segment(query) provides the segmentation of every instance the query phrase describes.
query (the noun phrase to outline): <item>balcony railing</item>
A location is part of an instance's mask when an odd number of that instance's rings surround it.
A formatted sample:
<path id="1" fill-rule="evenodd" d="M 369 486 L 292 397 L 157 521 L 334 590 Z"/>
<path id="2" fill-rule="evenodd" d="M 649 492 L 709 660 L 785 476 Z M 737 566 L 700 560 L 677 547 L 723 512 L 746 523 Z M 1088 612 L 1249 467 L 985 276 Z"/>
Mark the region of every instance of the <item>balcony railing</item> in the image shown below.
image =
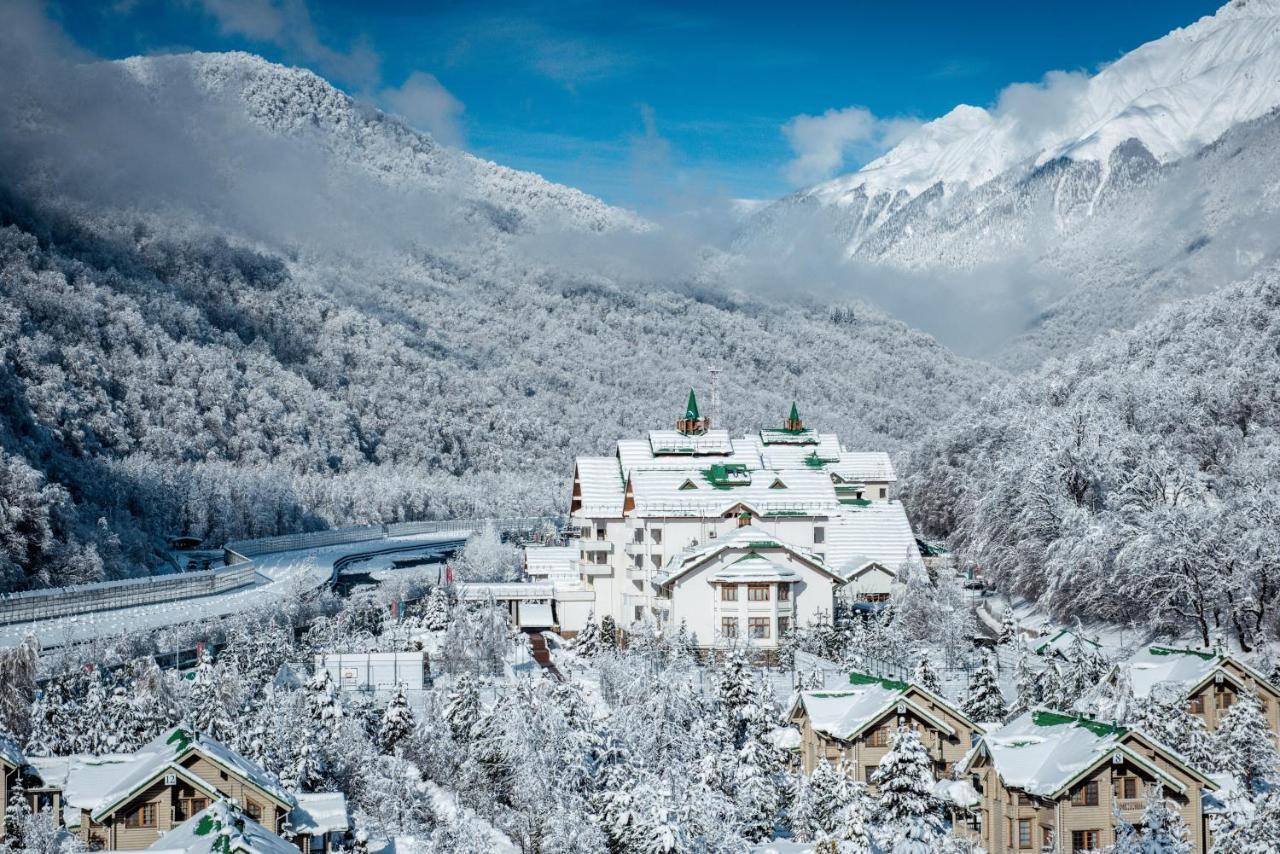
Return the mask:
<path id="1" fill-rule="evenodd" d="M 584 552 L 603 552 L 612 553 L 614 549 L 613 543 L 608 540 L 579 540 L 579 548 Z"/>

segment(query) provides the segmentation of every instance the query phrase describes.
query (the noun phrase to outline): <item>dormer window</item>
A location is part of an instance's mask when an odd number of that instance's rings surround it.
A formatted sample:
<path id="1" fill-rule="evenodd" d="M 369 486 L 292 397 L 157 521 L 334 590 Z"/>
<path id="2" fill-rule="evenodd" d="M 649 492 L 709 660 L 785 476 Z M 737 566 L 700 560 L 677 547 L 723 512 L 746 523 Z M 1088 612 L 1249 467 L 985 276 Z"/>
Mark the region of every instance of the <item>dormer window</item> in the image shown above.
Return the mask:
<path id="1" fill-rule="evenodd" d="M 786 489 L 787 487 L 785 483 L 779 478 L 776 478 L 770 486 L 770 489 Z"/>
<path id="2" fill-rule="evenodd" d="M 678 489 L 682 491 L 689 490 L 693 490 L 698 489 L 696 485 L 691 479 L 686 479 L 683 483 Z"/>

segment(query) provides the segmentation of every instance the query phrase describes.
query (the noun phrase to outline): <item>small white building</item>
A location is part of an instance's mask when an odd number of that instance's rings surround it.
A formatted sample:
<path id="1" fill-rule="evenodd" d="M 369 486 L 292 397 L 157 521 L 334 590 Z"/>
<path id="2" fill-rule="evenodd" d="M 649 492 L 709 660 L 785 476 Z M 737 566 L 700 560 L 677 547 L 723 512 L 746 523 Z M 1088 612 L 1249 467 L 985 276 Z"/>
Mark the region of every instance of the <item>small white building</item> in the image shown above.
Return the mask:
<path id="1" fill-rule="evenodd" d="M 773 649 L 794 626 L 802 625 L 824 613 L 829 616 L 835 588 L 844 583 L 813 551 L 789 544 L 752 525 L 741 526 L 726 536 L 672 558 L 658 578 L 659 599 L 666 601 L 671 625 L 685 624 L 703 646 L 744 642 L 754 648 Z"/>
<path id="2" fill-rule="evenodd" d="M 316 656 L 316 670 L 327 670 L 334 684 L 343 690 L 374 691 L 388 691 L 400 686 L 407 690 L 423 690 L 428 667 L 426 653 L 421 651 L 387 653 L 335 653 Z"/>

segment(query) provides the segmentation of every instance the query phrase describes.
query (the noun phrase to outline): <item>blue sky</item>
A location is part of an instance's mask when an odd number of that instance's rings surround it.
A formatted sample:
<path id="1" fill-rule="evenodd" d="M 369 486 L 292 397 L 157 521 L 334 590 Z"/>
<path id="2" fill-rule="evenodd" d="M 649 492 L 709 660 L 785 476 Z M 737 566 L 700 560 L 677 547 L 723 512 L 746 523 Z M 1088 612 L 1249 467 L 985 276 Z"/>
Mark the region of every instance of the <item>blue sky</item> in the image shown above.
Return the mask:
<path id="1" fill-rule="evenodd" d="M 54 1 L 50 11 L 83 48 L 108 58 L 177 50 L 250 50 L 270 59 L 311 68 L 348 92 L 405 115 L 411 123 L 482 156 L 586 190 L 611 202 L 652 210 L 685 208 L 713 198 L 770 198 L 834 172 L 854 169 L 892 142 L 898 119 L 928 120 L 963 102 L 986 106 L 1010 83 L 1039 80 L 1050 69 L 1090 70 L 1147 41 L 1214 11 L 1219 3 L 1184 0 L 1130 4 L 1089 0 L 971 4 L 950 2 L 901 4 L 661 3 L 413 3 L 388 0 L 122 0 L 90 3 Z M 814 153 L 815 140 L 785 131 L 797 116 L 816 116 L 860 106 L 876 117 L 875 132 L 840 136 Z"/>

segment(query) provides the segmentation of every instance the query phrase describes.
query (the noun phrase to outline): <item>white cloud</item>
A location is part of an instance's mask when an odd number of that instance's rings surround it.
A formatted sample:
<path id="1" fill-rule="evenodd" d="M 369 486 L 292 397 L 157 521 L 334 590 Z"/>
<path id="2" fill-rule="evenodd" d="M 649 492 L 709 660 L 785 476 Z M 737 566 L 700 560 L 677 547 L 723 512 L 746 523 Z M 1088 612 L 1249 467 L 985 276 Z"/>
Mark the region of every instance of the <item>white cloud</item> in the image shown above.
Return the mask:
<path id="1" fill-rule="evenodd" d="M 993 112 L 1001 119 L 1010 120 L 1018 136 L 1025 142 L 1039 148 L 1058 136 L 1082 110 L 1082 100 L 1087 96 L 1089 75 L 1083 72 L 1049 71 L 1039 83 L 1013 83 L 1001 91 Z"/>
<path id="2" fill-rule="evenodd" d="M 427 131 L 440 143 L 452 146 L 461 146 L 465 140 L 460 118 L 465 108 L 463 103 L 445 88 L 434 75 L 416 70 L 397 88 L 388 88 L 381 91 L 378 99 L 389 110 L 399 115 L 416 128 Z"/>
<path id="3" fill-rule="evenodd" d="M 359 43 L 344 51 L 325 44 L 315 26 L 305 0 L 198 0 L 204 11 L 215 19 L 223 35 L 237 35 L 256 41 L 273 44 L 300 60 L 311 64 L 327 75 L 333 75 L 361 86 L 371 86 L 378 81 L 379 56 L 366 45 Z"/>
<path id="4" fill-rule="evenodd" d="M 797 185 L 806 185 L 829 178 L 851 161 L 865 162 L 894 146 L 919 125 L 917 120 L 905 118 L 879 118 L 866 108 L 853 106 L 840 109 L 829 109 L 821 115 L 796 115 L 783 125 L 782 130 L 796 156 L 786 167 L 787 179 Z"/>

